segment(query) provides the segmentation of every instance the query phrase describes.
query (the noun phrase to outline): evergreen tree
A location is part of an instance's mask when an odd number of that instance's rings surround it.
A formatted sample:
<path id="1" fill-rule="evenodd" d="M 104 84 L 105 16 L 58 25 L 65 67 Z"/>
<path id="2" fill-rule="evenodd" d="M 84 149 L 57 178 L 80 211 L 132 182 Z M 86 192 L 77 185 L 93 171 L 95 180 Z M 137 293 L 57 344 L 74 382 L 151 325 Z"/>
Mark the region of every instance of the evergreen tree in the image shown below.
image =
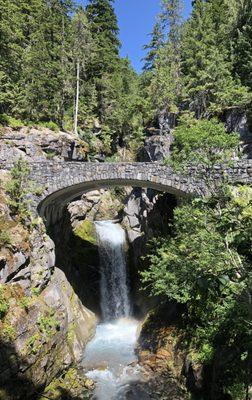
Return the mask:
<path id="1" fill-rule="evenodd" d="M 119 30 L 116 16 L 112 4 L 113 0 L 89 0 L 89 3 L 86 8 L 88 18 L 91 27 L 91 31 L 96 42 L 97 49 L 96 50 L 96 57 L 94 61 L 92 74 L 101 76 L 103 72 L 113 72 L 113 71 L 118 60 L 120 43 L 118 36 Z"/>
<path id="2" fill-rule="evenodd" d="M 218 45 L 219 38 L 213 18 L 212 13 L 212 7 L 211 3 L 198 0 L 195 4 L 192 16 L 185 26 L 183 38 L 183 71 L 185 78 L 186 96 L 186 100 L 191 111 L 194 111 L 197 118 L 220 113 L 230 107 L 245 105 L 248 101 L 249 97 L 246 89 L 233 79 L 231 72 L 232 66 L 229 60 L 228 50 L 220 49 Z"/>
<path id="3" fill-rule="evenodd" d="M 162 5 L 162 12 L 160 16 L 163 26 L 163 28 L 168 30 L 168 37 L 167 42 L 158 52 L 155 63 L 155 69 L 150 87 L 150 96 L 152 97 L 154 106 L 157 110 L 157 116 L 159 120 L 159 125 L 163 125 L 161 121 L 169 115 L 171 117 L 172 113 L 175 116 L 178 110 L 182 92 L 181 67 L 181 5 L 180 0 L 163 0 Z"/>
<path id="4" fill-rule="evenodd" d="M 20 78 L 20 72 L 23 67 L 23 58 L 25 50 L 29 44 L 30 33 L 34 30 L 34 19 L 36 14 L 36 10 L 40 8 L 41 0 L 0 0 L 0 84 L 0 113 L 6 112 L 7 113 L 11 111 L 16 99 L 17 86 Z"/>
<path id="5" fill-rule="evenodd" d="M 76 69 L 76 80 L 75 101 L 74 124 L 74 130 L 77 135 L 78 132 L 78 117 L 79 113 L 80 87 L 80 82 L 85 82 L 87 79 L 87 69 L 91 59 L 94 49 L 94 45 L 89 25 L 86 14 L 81 7 L 77 12 L 73 18 L 72 22 L 73 34 L 73 42 L 72 51 L 75 69 Z"/>
<path id="6" fill-rule="evenodd" d="M 49 2 L 42 2 L 41 7 L 37 10 L 36 21 L 37 22 L 36 29 L 30 34 L 30 43 L 24 56 L 24 66 L 20 81 L 20 91 L 16 111 L 21 110 L 21 114 L 24 118 L 28 118 L 36 121 L 40 120 L 45 121 L 52 120 L 62 126 L 65 103 L 63 105 L 65 85 L 65 69 L 68 65 L 65 61 L 66 45 L 66 38 L 69 31 L 70 19 L 69 13 L 72 8 L 72 4 L 70 0 L 52 0 Z"/>
<path id="7" fill-rule="evenodd" d="M 153 30 L 151 34 L 151 39 L 150 43 L 144 46 L 144 50 L 148 50 L 148 52 L 145 58 L 144 59 L 145 63 L 143 69 L 144 71 L 148 71 L 153 69 L 154 68 L 154 64 L 157 57 L 158 52 L 162 47 L 164 44 L 164 34 L 161 26 L 160 21 L 157 21 L 154 26 Z"/>
<path id="8" fill-rule="evenodd" d="M 240 3 L 238 10 L 237 21 L 233 39 L 234 61 L 234 71 L 240 78 L 243 84 L 247 86 L 252 90 L 252 4 L 251 0 L 246 0 Z"/>
<path id="9" fill-rule="evenodd" d="M 112 0 L 90 0 L 86 8 L 86 10 L 96 48 L 90 70 L 90 76 L 95 86 L 97 97 L 97 114 L 101 123 L 106 125 L 107 114 L 110 114 L 117 100 L 118 95 L 114 89 L 114 84 L 117 80 L 116 75 L 118 71 L 120 61 L 119 52 L 120 43 L 118 37 L 119 27 L 118 29 L 117 18 L 113 9 Z"/>

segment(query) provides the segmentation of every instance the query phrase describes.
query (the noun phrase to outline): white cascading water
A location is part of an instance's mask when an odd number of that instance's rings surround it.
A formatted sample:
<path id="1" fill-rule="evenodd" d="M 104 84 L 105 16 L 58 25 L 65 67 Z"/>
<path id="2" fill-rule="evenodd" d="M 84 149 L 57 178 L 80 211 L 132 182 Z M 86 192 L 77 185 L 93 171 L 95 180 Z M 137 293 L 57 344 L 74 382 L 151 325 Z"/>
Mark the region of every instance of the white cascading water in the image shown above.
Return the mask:
<path id="1" fill-rule="evenodd" d="M 127 281 L 126 256 L 125 252 L 126 240 L 125 232 L 120 225 L 109 221 L 96 222 L 96 228 L 100 259 L 101 277 L 100 281 L 101 303 L 102 316 L 104 321 L 114 320 L 123 317 L 128 317 L 130 314 L 130 306 Z"/>
<path id="2" fill-rule="evenodd" d="M 91 378 L 96 384 L 94 398 L 98 400 L 123 400 L 127 398 L 127 391 L 134 381 L 139 381 L 141 373 L 136 361 L 137 361 L 134 350 L 137 338 L 137 329 L 139 322 L 130 317 L 130 306 L 126 262 L 126 239 L 125 232 L 119 224 L 116 224 L 111 221 L 96 222 L 96 229 L 99 248 L 101 275 L 100 285 L 101 295 L 101 306 L 103 322 L 98 325 L 95 336 L 88 344 L 85 350 L 83 361 L 83 365 L 87 377 Z"/>

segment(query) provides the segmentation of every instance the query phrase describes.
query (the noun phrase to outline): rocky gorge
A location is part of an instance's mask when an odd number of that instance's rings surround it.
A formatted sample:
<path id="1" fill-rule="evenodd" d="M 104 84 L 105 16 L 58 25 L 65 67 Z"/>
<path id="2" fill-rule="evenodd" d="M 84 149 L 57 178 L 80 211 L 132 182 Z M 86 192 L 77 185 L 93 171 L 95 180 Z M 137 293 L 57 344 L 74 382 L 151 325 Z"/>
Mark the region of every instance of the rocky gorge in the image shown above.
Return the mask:
<path id="1" fill-rule="evenodd" d="M 189 399 L 188 389 L 198 397 L 205 389 L 203 365 L 195 363 L 183 348 L 179 317 L 182 311 L 174 304 L 166 304 L 165 308 L 160 307 L 160 297 L 149 297 L 148 290 L 141 290 L 141 273 L 149 262 L 144 256 L 148 253 L 147 244 L 154 236 L 169 234 L 174 209 L 181 200 L 172 194 L 158 192 L 152 189 L 125 187 L 104 188 L 89 191 L 62 207 L 59 218 L 53 218 L 58 213 L 57 206 L 51 209 L 51 217 L 43 221 L 40 217 L 28 224 L 22 222 L 13 211 L 9 187 L 11 172 L 2 168 L 0 175 L 1 188 L 0 195 L 0 242 L 1 246 L 0 255 L 0 400 L 83 398 L 93 396 L 94 382 L 85 376 L 81 367 L 84 350 L 95 334 L 96 328 L 102 316 L 100 284 L 100 259 L 95 225 L 97 221 L 114 221 L 122 226 L 126 236 L 127 275 L 132 315 L 141 322 L 138 329 L 137 364 L 142 368 L 144 379 L 130 382 L 126 399 L 171 399 L 178 400 Z M 17 162 L 21 157 L 27 161 L 37 162 L 66 161 L 73 160 L 82 162 L 86 159 L 85 144 L 73 135 L 62 132 L 42 131 L 24 128 L 15 132 L 7 128 L 0 138 L 0 161 L 2 165 Z M 169 155 L 172 139 L 169 133 L 166 138 L 159 140 L 157 150 L 150 150 L 148 141 L 142 151 L 150 157 L 148 161 L 164 159 Z"/>
<path id="2" fill-rule="evenodd" d="M 94 334 L 97 320 L 100 316 L 99 279 L 99 259 L 94 222 L 98 220 L 111 219 L 119 221 L 127 233 L 128 242 L 129 278 L 132 283 L 130 290 L 134 315 L 142 318 L 155 303 L 139 291 L 140 283 L 139 273 L 144 262 L 141 257 L 146 251 L 147 240 L 152 237 L 155 232 L 166 228 L 166 224 L 172 217 L 172 210 L 176 203 L 175 197 L 169 194 L 161 196 L 155 191 L 136 188 L 125 188 L 103 189 L 89 192 L 67 206 L 59 223 L 49 225 L 46 231 L 42 220 L 38 219 L 32 226 L 25 226 L 13 214 L 7 187 L 10 180 L 10 172 L 3 169 L 1 173 L 1 250 L 0 255 L 1 297 L 1 361 L 0 365 L 1 399 L 19 399 L 39 397 L 53 381 L 72 366 L 78 366 L 85 346 Z M 66 133 L 45 132 L 41 133 L 37 130 L 23 128 L 17 132 L 7 129 L 1 137 L 0 158 L 2 163 L 17 162 L 21 157 L 28 161 L 41 161 L 77 159 L 83 157 L 77 139 Z M 81 383 L 77 389 L 93 386 L 78 375 L 74 378 Z M 3 237 L 8 227 L 8 237 Z M 59 390 L 64 391 L 64 383 Z"/>

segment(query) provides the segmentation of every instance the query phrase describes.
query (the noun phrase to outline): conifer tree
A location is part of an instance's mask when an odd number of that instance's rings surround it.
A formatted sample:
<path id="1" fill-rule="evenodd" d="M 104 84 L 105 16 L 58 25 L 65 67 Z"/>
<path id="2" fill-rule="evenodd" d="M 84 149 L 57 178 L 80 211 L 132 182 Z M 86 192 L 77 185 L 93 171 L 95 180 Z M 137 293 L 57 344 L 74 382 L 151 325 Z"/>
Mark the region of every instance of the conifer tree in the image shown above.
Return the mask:
<path id="1" fill-rule="evenodd" d="M 160 21 L 157 21 L 154 26 L 153 30 L 151 34 L 151 39 L 150 43 L 144 46 L 144 50 L 148 50 L 148 52 L 145 58 L 144 59 L 145 63 L 143 69 L 145 71 L 151 70 L 154 68 L 154 64 L 157 57 L 158 52 L 162 47 L 164 44 L 164 36 L 163 29 L 162 29 Z"/>
<path id="2" fill-rule="evenodd" d="M 34 30 L 36 10 L 40 8 L 41 0 L 0 0 L 0 85 L 0 113 L 7 112 L 11 112 L 13 106 L 16 102 L 16 97 L 17 87 L 20 77 L 20 72 L 23 67 L 23 58 L 25 50 L 29 45 L 30 33 Z"/>
<path id="3" fill-rule="evenodd" d="M 234 71 L 240 78 L 243 84 L 247 86 L 252 90 L 252 4 L 251 0 L 246 0 L 240 3 L 238 10 L 237 21 L 233 39 L 234 61 Z"/>
<path id="4" fill-rule="evenodd" d="M 120 43 L 118 37 L 119 27 L 118 29 L 117 18 L 112 4 L 114 0 L 89 0 L 89 3 L 86 8 L 87 15 L 90 25 L 92 34 L 96 47 L 96 49 L 90 71 L 90 75 L 94 82 L 97 94 L 97 113 L 101 122 L 106 123 L 106 116 L 109 111 L 111 103 L 113 103 L 114 95 L 114 90 L 112 90 L 114 78 L 112 75 L 117 73 L 119 62 L 119 51 Z"/>
<path id="5" fill-rule="evenodd" d="M 235 106 L 242 106 L 247 103 L 249 97 L 246 88 L 242 87 L 239 82 L 234 80 L 231 73 L 232 66 L 229 60 L 228 49 L 219 48 L 218 44 L 219 40 L 218 33 L 213 18 L 211 2 L 205 2 L 201 0 L 197 0 L 194 7 L 192 16 L 185 26 L 183 38 L 183 71 L 185 78 L 186 96 L 185 98 L 191 111 L 194 111 L 197 118 L 206 117 L 223 112 L 227 108 Z"/>
<path id="6" fill-rule="evenodd" d="M 96 42 L 97 49 L 96 52 L 97 55 L 93 66 L 94 70 L 93 73 L 101 76 L 103 72 L 113 72 L 115 65 L 118 60 L 120 42 L 118 38 L 119 29 L 118 27 L 117 18 L 112 5 L 113 0 L 89 0 L 89 3 L 86 8 L 87 16 L 91 27 L 91 31 Z"/>
<path id="7" fill-rule="evenodd" d="M 62 101 L 64 99 L 65 75 L 65 69 L 68 65 L 65 61 L 66 45 L 66 37 L 68 37 L 70 21 L 69 13 L 72 8 L 72 4 L 70 0 L 53 0 L 42 4 L 37 14 L 37 24 L 36 29 L 31 35 L 30 40 L 30 44 L 26 52 L 24 60 L 24 66 L 21 79 L 20 105 L 24 110 L 23 116 L 35 120 L 51 120 L 56 122 L 61 126 L 64 113 L 64 105 Z"/>
<path id="8" fill-rule="evenodd" d="M 80 82 L 84 82 L 87 78 L 87 68 L 90 63 L 91 59 L 94 49 L 94 44 L 91 33 L 88 21 L 86 14 L 81 7 L 76 13 L 72 20 L 73 40 L 72 53 L 73 55 L 74 65 L 76 72 L 75 98 L 74 125 L 74 130 L 77 135 L 78 133 L 78 124 L 80 89 Z"/>
<path id="9" fill-rule="evenodd" d="M 168 33 L 166 44 L 159 50 L 155 62 L 155 69 L 150 87 L 150 94 L 153 100 L 153 104 L 157 111 L 157 116 L 159 120 L 159 124 L 162 130 L 162 121 L 168 117 L 173 120 L 173 124 L 174 124 L 181 97 L 182 90 L 181 67 L 181 4 L 180 0 L 163 0 L 162 5 L 162 12 L 160 16 L 160 19 L 163 25 L 163 29 L 166 29 Z"/>

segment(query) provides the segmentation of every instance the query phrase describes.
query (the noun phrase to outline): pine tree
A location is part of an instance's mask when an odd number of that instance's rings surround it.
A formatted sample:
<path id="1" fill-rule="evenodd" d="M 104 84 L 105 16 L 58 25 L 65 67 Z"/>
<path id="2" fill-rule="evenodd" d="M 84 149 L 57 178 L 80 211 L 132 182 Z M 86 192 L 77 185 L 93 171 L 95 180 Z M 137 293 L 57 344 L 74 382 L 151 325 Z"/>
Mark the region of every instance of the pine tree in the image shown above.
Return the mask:
<path id="1" fill-rule="evenodd" d="M 251 0 L 246 0 L 240 3 L 238 10 L 237 21 L 232 43 L 233 43 L 234 59 L 234 71 L 240 78 L 243 84 L 247 86 L 252 90 L 252 4 Z"/>
<path id="2" fill-rule="evenodd" d="M 211 3 L 197 0 L 194 7 L 192 16 L 185 26 L 183 38 L 183 71 L 185 78 L 186 95 L 185 99 L 187 102 L 190 110 L 195 112 L 196 118 L 205 117 L 215 114 L 219 114 L 229 107 L 242 106 L 248 102 L 248 94 L 246 89 L 233 79 L 231 72 L 232 66 L 229 60 L 229 55 L 228 50 L 218 46 L 219 40 L 218 33 L 213 18 Z"/>
<path id="3" fill-rule="evenodd" d="M 162 11 L 160 18 L 164 30 L 168 31 L 166 44 L 159 50 L 155 62 L 155 68 L 151 82 L 150 89 L 150 95 L 152 99 L 154 108 L 157 110 L 157 117 L 159 121 L 159 125 L 162 131 L 163 121 L 168 118 L 173 121 L 172 125 L 175 123 L 176 115 L 178 111 L 182 92 L 181 59 L 181 4 L 180 0 L 163 0 L 162 5 Z"/>
<path id="4" fill-rule="evenodd" d="M 91 27 L 91 31 L 96 42 L 97 49 L 96 53 L 97 55 L 93 65 L 93 74 L 101 76 L 103 72 L 113 72 L 115 66 L 118 61 L 120 42 L 118 38 L 119 29 L 118 27 L 117 18 L 112 5 L 113 0 L 89 0 L 89 3 L 86 8 L 87 16 Z"/>
<path id="5" fill-rule="evenodd" d="M 80 82 L 84 82 L 87 78 L 87 68 L 90 63 L 91 58 L 94 50 L 94 45 L 91 33 L 90 28 L 86 14 L 81 7 L 76 13 L 72 20 L 73 40 L 72 52 L 73 56 L 74 63 L 76 71 L 76 82 L 75 101 L 74 124 L 74 130 L 77 135 L 78 133 L 78 120 L 79 110 L 80 86 Z"/>
<path id="6" fill-rule="evenodd" d="M 21 109 L 23 117 L 37 121 L 42 120 L 46 121 L 51 120 L 62 126 L 65 105 L 63 102 L 65 98 L 64 94 L 65 84 L 65 70 L 68 64 L 65 62 L 66 52 L 66 38 L 69 32 L 70 20 L 69 14 L 72 9 L 72 4 L 70 0 L 52 0 L 49 2 L 42 2 L 41 7 L 37 10 L 36 21 L 36 29 L 30 34 L 30 42 L 24 57 L 24 67 L 22 71 L 20 86 L 20 90 L 17 107 Z"/>
<path id="7" fill-rule="evenodd" d="M 157 57 L 158 52 L 162 47 L 164 44 L 164 35 L 163 30 L 161 26 L 160 21 L 157 21 L 154 26 L 153 30 L 151 34 L 151 39 L 150 43 L 144 46 L 144 50 L 148 50 L 148 52 L 145 58 L 144 59 L 145 63 L 143 69 L 144 71 L 148 71 L 153 69 L 154 68 L 154 64 Z"/>

